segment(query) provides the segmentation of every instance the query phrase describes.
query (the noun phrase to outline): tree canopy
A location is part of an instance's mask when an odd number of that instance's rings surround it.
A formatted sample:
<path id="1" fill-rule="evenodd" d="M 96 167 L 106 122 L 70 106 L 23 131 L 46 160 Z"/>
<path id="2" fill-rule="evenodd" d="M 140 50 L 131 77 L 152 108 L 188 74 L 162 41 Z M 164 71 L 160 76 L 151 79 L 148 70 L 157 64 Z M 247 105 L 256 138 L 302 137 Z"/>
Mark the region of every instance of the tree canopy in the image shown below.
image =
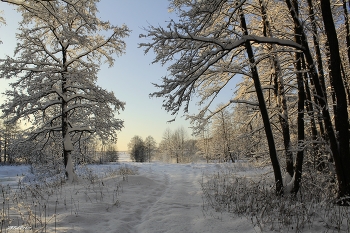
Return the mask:
<path id="1" fill-rule="evenodd" d="M 96 14 L 98 10 L 96 6 L 97 0 L 81 0 L 72 2 L 73 1 L 7 1 L 18 6 L 22 16 L 17 37 L 19 42 L 15 50 L 15 56 L 0 60 L 0 78 L 10 78 L 16 80 L 10 84 L 11 88 L 5 94 L 8 99 L 1 107 L 3 111 L 3 117 L 12 122 L 23 120 L 29 121 L 31 126 L 28 130 L 31 139 L 37 141 L 47 141 L 57 133 L 61 134 L 62 146 L 65 164 L 68 173 L 72 174 L 72 167 L 70 153 L 74 148 L 74 143 L 95 134 L 102 140 L 116 140 L 116 134 L 123 126 L 123 121 L 115 118 L 115 114 L 124 109 L 125 103 L 117 99 L 114 94 L 96 85 L 98 71 L 101 64 L 106 62 L 109 66 L 113 66 L 114 60 L 113 56 L 122 54 L 126 46 L 122 38 L 127 37 L 130 31 L 126 25 L 118 26 L 111 25 L 108 21 L 101 20 Z"/>
<path id="2" fill-rule="evenodd" d="M 183 105 L 186 115 L 191 100 L 198 96 L 199 113 L 188 117 L 197 129 L 201 130 L 213 116 L 236 103 L 257 106 L 262 120 L 271 163 L 273 167 L 277 194 L 282 195 L 285 189 L 297 193 L 300 181 L 306 141 L 304 113 L 309 113 L 312 138 L 311 143 L 314 147 L 317 140 L 329 147 L 334 161 L 338 186 L 338 197 L 342 200 L 350 195 L 350 174 L 348 169 L 350 165 L 348 103 L 349 97 L 348 77 L 350 58 L 349 51 L 350 41 L 349 26 L 346 2 L 339 4 L 328 0 L 300 2 L 295 0 L 276 1 L 264 0 L 241 1 L 221 0 L 216 1 L 206 0 L 197 1 L 173 0 L 170 5 L 179 15 L 179 21 L 171 20 L 167 27 L 149 26 L 141 37 L 148 37 L 152 41 L 139 44 L 148 53 L 151 49 L 156 53 L 154 61 L 168 66 L 169 73 L 161 82 L 154 85 L 160 89 L 150 95 L 164 98 L 163 107 L 173 114 L 178 113 Z M 240 95 L 229 99 L 220 107 L 213 110 L 210 106 L 221 91 L 232 83 L 231 80 L 242 76 L 246 80 L 251 80 Z M 283 183 L 275 139 L 278 134 L 282 133 L 285 155 L 287 178 Z M 290 123 L 297 118 L 297 134 L 291 135 Z M 271 120 L 276 114 L 281 128 L 279 128 Z M 292 135 L 297 138 L 292 146 Z M 271 101 L 271 97 L 275 98 L 275 105 Z M 338 41 L 341 36 L 347 40 Z M 255 92 L 255 97 L 249 94 Z M 322 116 L 316 119 L 315 115 Z"/>

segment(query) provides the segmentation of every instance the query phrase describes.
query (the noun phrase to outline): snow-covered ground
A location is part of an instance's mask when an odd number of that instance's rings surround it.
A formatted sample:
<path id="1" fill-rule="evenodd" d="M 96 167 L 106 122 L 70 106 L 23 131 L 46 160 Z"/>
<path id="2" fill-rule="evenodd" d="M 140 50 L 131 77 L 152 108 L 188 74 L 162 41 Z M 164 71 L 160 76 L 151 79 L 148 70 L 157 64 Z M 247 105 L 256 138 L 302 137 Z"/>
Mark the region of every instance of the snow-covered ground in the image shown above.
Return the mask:
<path id="1" fill-rule="evenodd" d="M 203 173 L 214 172 L 220 165 L 193 164 L 130 163 L 111 165 L 98 165 L 90 166 L 94 173 L 102 176 L 121 166 L 136 166 L 139 174 L 125 176 L 124 179 L 120 176 L 107 177 L 94 184 L 87 181 L 81 181 L 77 184 L 64 184 L 61 190 L 56 193 L 46 197 L 42 197 L 42 201 L 38 201 L 37 206 L 45 204 L 46 218 L 44 222 L 44 208 L 39 212 L 39 207 L 36 208 L 38 218 L 36 225 L 39 230 L 40 223 L 47 224 L 42 229 L 47 232 L 108 232 L 129 233 L 184 232 L 188 233 L 219 232 L 256 232 L 252 225 L 244 218 L 233 219 L 223 215 L 209 216 L 204 214 L 202 204 L 203 203 L 200 183 Z M 10 184 L 14 186 L 21 175 L 29 171 L 29 166 L 1 166 L 0 171 L 0 177 L 2 177 L 2 184 Z M 5 232 L 18 232 L 21 223 L 17 224 L 15 219 L 8 225 Z"/>
<path id="2" fill-rule="evenodd" d="M 13 185 L 11 186 L 17 185 L 18 181 L 26 174 L 29 172 L 29 166 L 0 166 L 0 183 L 2 186 L 9 185 Z"/>
<path id="3" fill-rule="evenodd" d="M 15 188 L 18 180 L 29 171 L 29 166 L 0 166 L 0 176 L 4 197 L 8 200 L 12 198 L 16 201 L 1 206 L 1 212 L 12 219 L 1 227 L 1 232 L 31 232 L 29 228 L 34 228 L 39 232 L 89 232 L 94 233 L 98 232 L 129 233 L 162 233 L 167 232 L 179 233 L 232 232 L 253 233 L 260 232 L 260 228 L 254 227 L 249 219 L 213 211 L 203 211 L 203 201 L 200 181 L 204 179 L 206 174 L 213 174 L 227 166 L 237 167 L 237 173 L 241 176 L 253 176 L 266 171 L 255 169 L 243 169 L 235 164 L 207 164 L 203 163 L 181 164 L 167 164 L 158 162 L 148 163 L 139 163 L 125 162 L 125 163 L 105 165 L 91 165 L 83 173 L 90 179 L 81 180 L 74 184 L 64 184 L 53 186 L 32 186 L 31 190 L 25 192 Z M 115 173 L 122 168 L 128 168 L 134 171 L 138 170 L 136 175 L 122 175 Z M 308 229 L 302 232 L 324 232 L 328 229 L 317 228 L 322 231 L 315 231 Z M 13 187 L 14 194 L 6 193 L 6 187 Z M 20 200 L 13 197 L 17 194 Z M 294 232 L 292 229 L 287 232 Z"/>

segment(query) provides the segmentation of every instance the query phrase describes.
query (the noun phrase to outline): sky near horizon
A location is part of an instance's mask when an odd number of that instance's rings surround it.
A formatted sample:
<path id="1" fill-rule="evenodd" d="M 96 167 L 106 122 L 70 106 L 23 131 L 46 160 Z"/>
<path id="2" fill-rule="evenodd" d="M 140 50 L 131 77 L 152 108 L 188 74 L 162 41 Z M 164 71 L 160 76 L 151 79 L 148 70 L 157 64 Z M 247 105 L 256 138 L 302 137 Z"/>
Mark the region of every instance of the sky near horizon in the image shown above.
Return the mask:
<path id="1" fill-rule="evenodd" d="M 184 119 L 182 110 L 176 117 L 176 120 L 170 123 L 167 122 L 175 117 L 162 108 L 162 103 L 163 99 L 154 97 L 150 99 L 149 94 L 158 90 L 151 83 L 161 83 L 161 77 L 168 75 L 167 67 L 163 67 L 158 63 L 152 64 L 155 55 L 151 52 L 145 56 L 143 48 L 138 48 L 138 43 L 147 42 L 145 38 L 139 38 L 139 34 L 145 34 L 144 27 L 153 26 L 165 26 L 170 19 L 176 19 L 176 14 L 168 12 L 169 1 L 163 0 L 152 0 L 148 1 L 130 0 L 102 0 L 98 5 L 100 16 L 103 20 L 108 20 L 114 25 L 119 25 L 126 24 L 132 32 L 129 37 L 125 38 L 126 46 L 125 54 L 119 57 L 116 56 L 114 65 L 111 69 L 106 65 L 101 66 L 98 79 L 97 84 L 103 88 L 113 92 L 118 99 L 126 103 L 125 110 L 115 117 L 124 120 L 124 127 L 118 135 L 118 139 L 117 146 L 119 151 L 127 151 L 127 145 L 133 136 L 138 135 L 145 139 L 148 135 L 153 136 L 157 143 L 161 141 L 164 131 L 168 128 L 173 131 L 182 126 L 188 131 L 188 135 L 191 136 L 191 131 L 189 122 Z M 0 25 L 0 39 L 4 43 L 0 45 L 0 56 L 2 59 L 6 55 L 12 56 L 16 43 L 15 33 L 21 17 L 12 7 L 5 3 L 0 3 L 0 11 L 3 11 L 2 15 L 6 21 L 6 25 Z M 0 93 L 2 93 L 8 88 L 9 81 L 0 79 Z M 190 109 L 191 114 L 199 111 L 193 102 Z M 0 105 L 5 97 L 1 94 L 0 99 Z M 231 97 L 226 96 L 226 101 Z M 229 95 L 233 93 L 231 88 Z"/>

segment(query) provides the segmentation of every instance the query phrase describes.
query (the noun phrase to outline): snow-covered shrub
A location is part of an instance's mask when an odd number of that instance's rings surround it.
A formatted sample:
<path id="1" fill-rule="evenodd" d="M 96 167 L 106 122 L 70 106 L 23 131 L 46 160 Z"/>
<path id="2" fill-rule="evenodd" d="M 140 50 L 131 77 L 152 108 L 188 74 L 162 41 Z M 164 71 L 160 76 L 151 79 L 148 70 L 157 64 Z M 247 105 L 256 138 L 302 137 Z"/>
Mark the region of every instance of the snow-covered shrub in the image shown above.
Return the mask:
<path id="1" fill-rule="evenodd" d="M 83 165 L 79 166 L 77 166 L 75 171 L 78 176 L 79 177 L 83 179 L 89 180 L 91 184 L 92 184 L 99 180 L 98 174 L 92 169 L 87 166 Z"/>
<path id="2" fill-rule="evenodd" d="M 36 183 L 41 184 L 41 183 L 54 185 L 52 184 L 61 184 L 65 179 L 65 175 L 64 170 L 65 172 L 63 165 L 62 165 L 58 168 L 53 169 L 52 167 L 47 166 L 43 166 L 32 164 L 31 163 L 30 169 L 30 173 L 26 174 L 26 175 L 22 180 L 23 183 Z"/>
<path id="3" fill-rule="evenodd" d="M 117 162 L 119 158 L 119 156 L 118 151 L 117 151 L 113 149 L 108 149 L 106 152 L 105 162 Z"/>
<path id="4" fill-rule="evenodd" d="M 123 180 L 127 180 L 127 176 L 130 175 L 134 175 L 138 174 L 138 168 L 134 166 L 126 165 L 117 166 L 105 165 L 79 165 L 78 167 L 77 165 L 75 170 L 78 177 L 82 179 L 88 180 L 92 184 L 97 182 L 104 178 L 118 176 L 122 176 Z"/>
<path id="5" fill-rule="evenodd" d="M 138 173 L 138 168 L 134 166 L 122 165 L 124 166 L 121 166 L 118 170 L 118 175 L 121 175 L 123 178 L 123 180 L 127 180 L 129 175 L 137 175 Z"/>

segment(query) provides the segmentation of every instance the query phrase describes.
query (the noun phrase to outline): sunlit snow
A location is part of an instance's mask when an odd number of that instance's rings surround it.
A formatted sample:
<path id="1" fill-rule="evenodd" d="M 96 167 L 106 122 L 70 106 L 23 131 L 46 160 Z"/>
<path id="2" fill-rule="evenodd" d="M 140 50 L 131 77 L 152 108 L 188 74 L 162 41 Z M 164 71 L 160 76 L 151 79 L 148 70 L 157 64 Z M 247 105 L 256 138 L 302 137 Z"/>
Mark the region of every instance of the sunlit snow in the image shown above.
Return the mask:
<path id="1" fill-rule="evenodd" d="M 2 166 L 0 170 L 0 176 L 3 194 L 6 200 L 16 197 L 11 195 L 22 195 L 23 199 L 18 200 L 18 206 L 4 204 L 1 209 L 13 220 L 5 222 L 2 228 L 4 232 L 30 232 L 34 227 L 37 232 L 80 232 L 155 233 L 191 233 L 234 232 L 251 233 L 262 232 L 257 225 L 253 225 L 250 219 L 244 216 L 234 216 L 221 211 L 209 210 L 203 206 L 203 194 L 200 183 L 209 176 L 229 168 L 238 176 L 247 178 L 258 177 L 270 170 L 243 165 L 239 163 L 233 164 L 198 163 L 182 164 L 171 164 L 158 162 L 144 163 L 122 162 L 103 165 L 88 165 L 84 167 L 77 167 L 78 182 L 70 183 L 57 183 L 51 186 L 52 181 L 48 178 L 46 183 L 31 183 L 31 189 L 26 192 L 17 188 L 19 181 L 28 185 L 31 175 L 29 174 L 30 166 Z M 321 232 L 325 229 L 322 222 L 315 222 L 312 229 L 305 229 L 305 232 Z M 117 173 L 122 167 L 135 171 L 134 175 L 128 175 Z M 122 153 L 120 160 L 124 161 L 128 160 L 128 153 Z M 296 232 L 291 227 L 284 232 Z M 12 189 L 12 194 L 6 191 Z M 272 232 L 267 229 L 263 232 Z"/>

